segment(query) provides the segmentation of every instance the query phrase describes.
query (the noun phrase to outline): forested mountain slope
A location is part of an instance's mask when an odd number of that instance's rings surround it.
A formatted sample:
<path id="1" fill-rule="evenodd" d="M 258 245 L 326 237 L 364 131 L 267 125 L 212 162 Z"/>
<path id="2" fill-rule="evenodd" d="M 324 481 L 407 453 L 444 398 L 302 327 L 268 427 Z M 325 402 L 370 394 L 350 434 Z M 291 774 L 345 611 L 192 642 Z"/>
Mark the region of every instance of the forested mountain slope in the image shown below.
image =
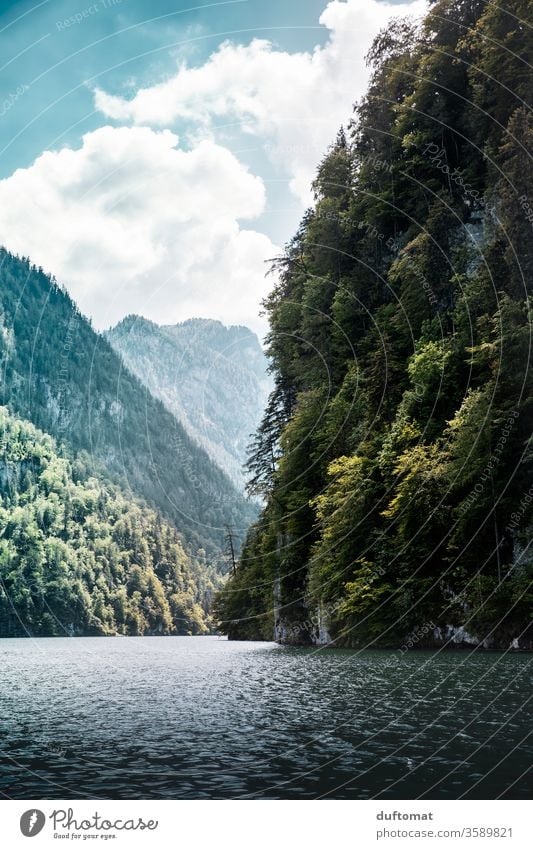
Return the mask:
<path id="1" fill-rule="evenodd" d="M 160 326 L 139 316 L 128 316 L 105 335 L 130 369 L 165 405 L 184 426 L 187 432 L 231 478 L 237 487 L 244 489 L 243 467 L 249 442 L 260 421 L 271 385 L 267 372 L 267 361 L 256 336 L 248 328 L 240 326 L 225 327 L 221 322 L 207 319 L 193 319 L 171 326 Z"/>
<path id="2" fill-rule="evenodd" d="M 54 440 L 31 425 L 8 414 L 6 408 L 0 408 L 0 636 L 54 636 L 128 634 L 199 634 L 208 632 L 211 623 L 207 611 L 214 589 L 221 584 L 221 578 L 203 557 L 193 558 L 186 554 L 176 529 L 161 520 L 160 516 L 122 493 L 118 487 L 93 474 L 90 456 L 82 453 L 72 460 L 60 452 Z"/>
<path id="3" fill-rule="evenodd" d="M 0 253 L 0 356 L 2 365 L 0 386 L 1 402 L 13 412 L 70 446 L 75 451 L 85 450 L 112 476 L 134 495 L 144 499 L 168 517 L 192 549 L 205 548 L 210 556 L 218 557 L 223 543 L 224 526 L 229 523 L 239 529 L 245 528 L 256 514 L 255 509 L 199 446 L 191 440 L 180 423 L 127 369 L 105 338 L 95 332 L 65 291 L 41 270 L 1 248 Z"/>
<path id="4" fill-rule="evenodd" d="M 439 0 L 418 29 L 407 20 L 396 21 L 376 39 L 367 59 L 373 70 L 369 88 L 347 133 L 341 131 L 319 168 L 314 186 L 316 202 L 277 264 L 281 280 L 266 303 L 271 328 L 268 350 L 275 367 L 275 386 L 250 459 L 251 488 L 265 496 L 267 506 L 247 537 L 240 568 L 217 599 L 221 625 L 234 638 L 259 637 L 297 643 L 336 641 L 340 645 L 427 645 L 466 640 L 503 648 L 532 646 L 531 617 L 532 409 L 530 296 L 533 268 L 532 116 L 527 104 L 532 92 L 530 3 L 512 0 L 503 5 L 477 0 Z"/>

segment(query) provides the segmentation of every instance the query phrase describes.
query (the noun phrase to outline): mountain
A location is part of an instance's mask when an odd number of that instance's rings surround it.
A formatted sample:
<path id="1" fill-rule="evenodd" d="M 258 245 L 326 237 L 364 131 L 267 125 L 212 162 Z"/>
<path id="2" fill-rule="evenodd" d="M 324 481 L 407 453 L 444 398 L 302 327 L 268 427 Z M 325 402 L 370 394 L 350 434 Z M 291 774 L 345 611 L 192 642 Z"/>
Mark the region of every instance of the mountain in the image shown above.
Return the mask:
<path id="1" fill-rule="evenodd" d="M 74 460 L 65 455 L 52 438 L 0 408 L 0 429 L 2 449 L 0 465 L 0 637 L 113 634 L 200 634 L 209 631 L 210 622 L 207 610 L 213 591 L 222 581 L 204 557 L 194 558 L 187 554 L 175 528 L 101 476 L 95 476 L 90 456 L 80 453 Z"/>
<path id="2" fill-rule="evenodd" d="M 251 434 L 257 429 L 272 385 L 267 372 L 267 361 L 257 338 L 248 328 L 240 326 L 225 327 L 219 320 L 192 319 L 172 326 L 160 326 L 138 316 L 128 316 L 105 335 L 128 367 L 175 416 L 184 426 L 190 437 L 207 452 L 217 465 L 227 473 L 238 488 L 244 489 L 243 467 Z"/>
<path id="3" fill-rule="evenodd" d="M 205 549 L 210 558 L 220 558 L 225 526 L 232 525 L 238 533 L 246 528 L 256 515 L 256 509 L 235 487 L 229 479 L 191 438 L 169 410 L 130 372 L 105 338 L 94 330 L 65 291 L 49 276 L 26 260 L 0 249 L 0 353 L 1 371 L 0 402 L 13 414 L 32 423 L 74 452 L 86 451 L 94 461 L 96 471 L 115 481 L 122 489 L 156 509 L 179 531 L 190 550 Z"/>
<path id="4" fill-rule="evenodd" d="M 533 120 L 525 105 L 533 84 L 532 68 L 525 62 L 533 47 L 526 0 L 511 0 L 503 7 L 483 0 L 437 0 L 420 27 L 400 18 L 377 37 L 367 57 L 372 73 L 368 93 L 358 105 L 349 131 L 341 130 L 319 168 L 314 185 L 315 203 L 276 266 L 280 278 L 266 305 L 270 323 L 269 348 L 275 384 L 251 457 L 254 487 L 266 501 L 260 519 L 249 532 L 238 568 L 218 597 L 215 609 L 221 626 L 234 638 L 273 638 L 289 643 L 392 647 L 470 645 L 498 648 L 532 648 L 533 508 L 531 435 L 533 418 L 530 305 L 533 258 L 531 224 Z"/>

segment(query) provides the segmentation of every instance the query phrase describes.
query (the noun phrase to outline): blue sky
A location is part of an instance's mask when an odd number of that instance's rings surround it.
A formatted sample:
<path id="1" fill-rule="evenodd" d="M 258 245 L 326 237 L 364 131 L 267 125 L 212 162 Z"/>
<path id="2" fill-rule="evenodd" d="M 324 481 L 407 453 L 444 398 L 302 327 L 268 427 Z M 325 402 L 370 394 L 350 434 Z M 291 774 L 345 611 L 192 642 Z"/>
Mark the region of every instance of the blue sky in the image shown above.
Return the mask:
<path id="1" fill-rule="evenodd" d="M 368 76 L 362 59 L 372 38 L 394 12 L 421 11 L 422 3 L 391 5 L 374 0 L 239 0 L 235 2 L 201 3 L 161 0 L 52 0 L 12 3 L 3 1 L 0 19 L 0 234 L 7 248 L 27 254 L 64 282 L 97 326 L 105 327 L 129 312 L 141 312 L 156 321 L 177 321 L 197 314 L 247 324 L 260 331 L 265 327 L 258 318 L 259 303 L 272 283 L 264 280 L 265 260 L 276 254 L 292 233 L 311 197 L 309 190 L 314 170 L 341 123 L 349 121 L 352 103 L 363 94 Z"/>
<path id="2" fill-rule="evenodd" d="M 38 3 L 13 3 L 2 0 L 0 22 L 1 55 L 4 59 L 0 82 L 1 102 L 21 84 L 31 86 L 26 96 L 17 103 L 9 117 L 11 135 L 20 134 L 0 159 L 1 176 L 5 176 L 17 167 L 29 164 L 44 148 L 62 143 L 75 144 L 83 132 L 101 126 L 101 117 L 94 114 L 91 92 L 87 80 L 116 92 L 129 92 L 135 85 L 157 81 L 172 70 L 181 57 L 200 65 L 225 37 L 244 43 L 257 34 L 292 52 L 324 43 L 328 33 L 317 22 L 325 4 L 323 0 L 269 1 L 240 0 L 218 3 L 196 3 L 192 0 L 153 0 L 149 3 L 138 0 L 48 0 Z M 88 12 L 79 24 L 65 26 L 65 19 Z"/>

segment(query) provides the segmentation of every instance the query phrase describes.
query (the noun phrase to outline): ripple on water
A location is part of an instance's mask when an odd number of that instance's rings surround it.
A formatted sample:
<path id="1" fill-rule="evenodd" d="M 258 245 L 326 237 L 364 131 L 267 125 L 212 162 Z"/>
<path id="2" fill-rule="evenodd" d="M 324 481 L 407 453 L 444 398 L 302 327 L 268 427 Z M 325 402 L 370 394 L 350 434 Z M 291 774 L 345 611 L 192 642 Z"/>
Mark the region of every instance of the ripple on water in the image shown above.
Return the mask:
<path id="1" fill-rule="evenodd" d="M 528 714 L 523 707 L 530 693 L 530 658 L 524 655 L 411 652 L 401 656 L 396 652 L 291 649 L 265 643 L 232 643 L 216 638 L 164 638 L 0 640 L 2 687 L 0 693 L 0 793 L 17 798 L 232 798 L 246 796 L 269 798 L 312 798 L 329 794 L 337 798 L 414 798 L 428 792 L 431 798 L 496 797 L 512 785 L 509 798 L 530 797 L 524 773 L 531 763 L 531 748 L 526 743 L 513 750 L 529 732 Z"/>

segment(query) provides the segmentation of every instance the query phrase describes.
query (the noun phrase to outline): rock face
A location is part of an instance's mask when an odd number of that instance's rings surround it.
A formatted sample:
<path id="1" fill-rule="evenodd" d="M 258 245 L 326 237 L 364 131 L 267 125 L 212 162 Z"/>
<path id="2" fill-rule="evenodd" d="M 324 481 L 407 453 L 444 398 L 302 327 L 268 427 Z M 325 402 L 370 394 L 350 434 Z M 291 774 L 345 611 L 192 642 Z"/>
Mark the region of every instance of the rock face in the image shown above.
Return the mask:
<path id="1" fill-rule="evenodd" d="M 226 327 L 216 320 L 193 319 L 171 326 L 160 326 L 139 316 L 129 316 L 107 333 L 107 338 L 129 368 L 165 405 L 183 425 L 188 433 L 230 477 L 239 488 L 244 488 L 243 468 L 248 443 L 260 420 L 271 386 L 266 359 L 258 339 L 248 328 L 241 326 Z"/>
<path id="2" fill-rule="evenodd" d="M 72 452 L 88 452 L 98 469 L 166 516 L 193 551 L 202 549 L 225 564 L 223 530 L 227 524 L 243 530 L 254 520 L 257 511 L 201 446 L 191 438 L 186 429 L 160 400 L 150 393 L 140 380 L 125 367 L 123 361 L 106 339 L 95 331 L 63 288 L 29 262 L 0 249 L 0 404 L 54 438 Z M 0 469 L 0 483 L 15 474 L 15 469 Z M 164 368 L 159 362 L 153 369 Z"/>

